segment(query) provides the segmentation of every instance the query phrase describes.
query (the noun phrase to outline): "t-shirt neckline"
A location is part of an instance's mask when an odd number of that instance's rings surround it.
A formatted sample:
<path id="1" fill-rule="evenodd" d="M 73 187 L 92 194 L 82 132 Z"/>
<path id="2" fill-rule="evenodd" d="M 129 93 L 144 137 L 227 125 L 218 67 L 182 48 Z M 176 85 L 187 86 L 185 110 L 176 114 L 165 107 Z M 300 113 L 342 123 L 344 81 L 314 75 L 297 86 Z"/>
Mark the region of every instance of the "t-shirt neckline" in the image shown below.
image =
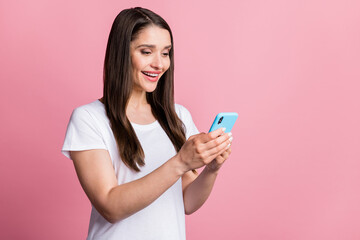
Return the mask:
<path id="1" fill-rule="evenodd" d="M 159 126 L 159 124 L 158 120 L 155 120 L 155 121 L 149 124 L 139 124 L 131 122 L 130 122 L 134 129 L 145 130 L 149 130 L 154 128 L 158 126 Z M 95 100 L 98 101 L 104 108 L 104 105 L 99 99 Z"/>

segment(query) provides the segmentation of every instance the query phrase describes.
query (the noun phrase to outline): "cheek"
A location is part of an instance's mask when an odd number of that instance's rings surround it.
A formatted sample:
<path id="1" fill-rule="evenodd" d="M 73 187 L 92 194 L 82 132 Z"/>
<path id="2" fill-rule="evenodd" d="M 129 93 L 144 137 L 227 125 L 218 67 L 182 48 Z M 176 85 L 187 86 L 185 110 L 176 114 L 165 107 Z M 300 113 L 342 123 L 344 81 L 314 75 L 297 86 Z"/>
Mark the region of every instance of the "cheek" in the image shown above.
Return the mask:
<path id="1" fill-rule="evenodd" d="M 143 67 L 143 63 L 142 62 L 138 60 L 139 61 L 134 61 L 132 64 L 132 66 L 135 72 L 136 71 L 141 71 Z"/>
<path id="2" fill-rule="evenodd" d="M 164 65 L 165 71 L 169 69 L 171 61 L 170 60 L 169 58 L 168 60 L 164 62 Z"/>
<path id="3" fill-rule="evenodd" d="M 142 58 L 141 56 L 135 55 L 134 55 L 131 60 L 133 61 L 131 61 L 132 63 L 132 67 L 134 71 L 139 71 L 143 70 L 143 69 L 146 64 L 146 59 Z"/>

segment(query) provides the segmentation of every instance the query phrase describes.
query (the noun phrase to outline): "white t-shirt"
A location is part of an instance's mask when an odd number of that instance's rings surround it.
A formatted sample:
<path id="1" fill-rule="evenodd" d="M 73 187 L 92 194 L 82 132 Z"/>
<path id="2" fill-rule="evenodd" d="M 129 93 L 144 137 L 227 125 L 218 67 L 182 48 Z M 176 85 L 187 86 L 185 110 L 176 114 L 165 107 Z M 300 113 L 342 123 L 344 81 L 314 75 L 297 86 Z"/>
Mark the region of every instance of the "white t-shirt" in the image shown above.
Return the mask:
<path id="1" fill-rule="evenodd" d="M 147 125 L 142 125 L 131 123 L 142 146 L 145 156 L 145 166 L 140 167 L 141 172 L 136 172 L 128 168 L 121 160 L 113 133 L 110 127 L 110 122 L 106 114 L 105 107 L 98 99 L 88 104 L 75 108 L 71 116 L 68 124 L 62 152 L 66 157 L 70 158 L 69 151 L 76 151 L 94 149 L 108 149 L 119 185 L 136 180 L 148 174 L 156 169 L 176 154 L 175 148 L 158 121 L 152 123 Z M 87 239 L 145 240 L 149 239 L 158 240 L 182 240 L 186 239 L 185 232 L 185 217 L 182 190 L 181 178 L 150 205 L 125 219 L 112 224 L 107 221 L 98 213 L 96 209 L 92 206 L 88 235 Z M 181 105 L 175 104 L 175 108 L 176 112 L 185 125 L 186 131 L 186 139 L 190 136 L 199 133 L 188 110 Z"/>

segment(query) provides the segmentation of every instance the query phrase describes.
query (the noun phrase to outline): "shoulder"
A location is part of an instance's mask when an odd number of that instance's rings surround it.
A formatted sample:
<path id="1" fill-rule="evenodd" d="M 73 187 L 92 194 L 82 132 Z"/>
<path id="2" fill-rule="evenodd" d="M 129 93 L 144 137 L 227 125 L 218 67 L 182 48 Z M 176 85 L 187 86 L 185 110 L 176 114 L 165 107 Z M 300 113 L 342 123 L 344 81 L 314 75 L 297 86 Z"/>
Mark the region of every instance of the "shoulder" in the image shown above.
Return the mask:
<path id="1" fill-rule="evenodd" d="M 182 105 L 178 104 L 175 104 L 175 110 L 177 114 L 181 120 L 186 120 L 190 118 L 191 120 L 191 115 L 188 109 Z"/>
<path id="2" fill-rule="evenodd" d="M 71 118 L 74 120 L 88 120 L 94 118 L 95 114 L 96 115 L 100 113 L 103 107 L 101 102 L 97 100 L 90 103 L 82 105 L 79 106 L 74 109 L 71 115 Z"/>
<path id="3" fill-rule="evenodd" d="M 175 104 L 175 108 L 177 113 L 179 117 L 183 123 L 185 127 L 186 139 L 187 139 L 191 136 L 199 133 L 199 132 L 193 121 L 192 117 L 188 109 L 185 107 L 179 104 Z"/>

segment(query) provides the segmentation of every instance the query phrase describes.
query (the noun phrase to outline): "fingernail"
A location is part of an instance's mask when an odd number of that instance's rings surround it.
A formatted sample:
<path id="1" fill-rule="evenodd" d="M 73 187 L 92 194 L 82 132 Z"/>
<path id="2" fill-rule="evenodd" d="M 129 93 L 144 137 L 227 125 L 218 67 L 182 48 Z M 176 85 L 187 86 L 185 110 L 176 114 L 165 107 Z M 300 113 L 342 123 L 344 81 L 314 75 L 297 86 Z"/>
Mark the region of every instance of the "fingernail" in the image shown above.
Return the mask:
<path id="1" fill-rule="evenodd" d="M 230 133 L 229 131 L 228 136 L 231 137 L 232 135 L 231 131 Z"/>
<path id="2" fill-rule="evenodd" d="M 222 129 L 224 133 L 226 129 L 226 128 L 224 126 Z"/>
<path id="3" fill-rule="evenodd" d="M 229 141 L 232 142 L 233 138 L 232 136 L 231 138 L 230 136 Z"/>
<path id="4" fill-rule="evenodd" d="M 226 148 L 227 149 L 232 145 L 230 144 L 228 144 Z"/>

